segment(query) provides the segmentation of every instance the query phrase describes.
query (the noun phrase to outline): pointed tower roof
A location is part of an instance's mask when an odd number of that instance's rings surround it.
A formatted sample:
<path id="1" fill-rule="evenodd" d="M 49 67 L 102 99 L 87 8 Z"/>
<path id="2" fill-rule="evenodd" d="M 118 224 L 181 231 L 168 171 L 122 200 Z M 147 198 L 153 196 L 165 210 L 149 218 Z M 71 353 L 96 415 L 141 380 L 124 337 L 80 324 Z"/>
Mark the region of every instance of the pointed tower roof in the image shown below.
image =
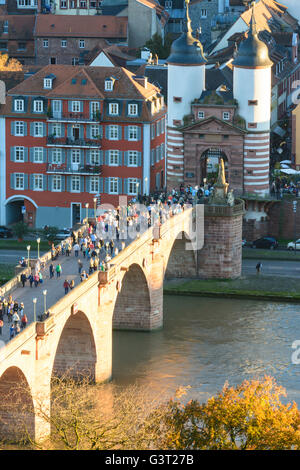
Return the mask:
<path id="1" fill-rule="evenodd" d="M 259 39 L 257 25 L 255 17 L 255 2 L 252 2 L 252 15 L 249 28 L 248 35 L 247 39 L 241 42 L 236 57 L 233 62 L 233 65 L 237 67 L 250 68 L 262 68 L 271 67 L 273 64 L 269 57 L 269 53 L 268 48 L 264 42 Z"/>
<path id="2" fill-rule="evenodd" d="M 180 37 L 173 42 L 171 47 L 171 51 L 170 55 L 167 60 L 167 63 L 177 65 L 202 65 L 206 63 L 201 42 L 192 36 L 191 21 L 189 15 L 189 9 L 188 5 L 190 0 L 185 0 L 186 6 L 186 14 L 185 19 L 183 25 L 183 31 Z"/>

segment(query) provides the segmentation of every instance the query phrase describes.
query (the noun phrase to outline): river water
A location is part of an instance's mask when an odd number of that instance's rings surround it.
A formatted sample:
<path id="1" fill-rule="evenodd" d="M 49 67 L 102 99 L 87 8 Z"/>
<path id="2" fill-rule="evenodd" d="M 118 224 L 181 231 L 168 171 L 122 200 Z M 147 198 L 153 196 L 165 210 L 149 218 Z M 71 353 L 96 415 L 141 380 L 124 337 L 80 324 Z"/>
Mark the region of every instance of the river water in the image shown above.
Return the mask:
<path id="1" fill-rule="evenodd" d="M 179 386 L 191 386 L 189 396 L 203 401 L 220 390 L 226 381 L 231 385 L 236 385 L 246 379 L 271 375 L 276 378 L 278 383 L 287 389 L 287 400 L 295 400 L 300 407 L 300 365 L 292 364 L 292 343 L 296 340 L 300 340 L 300 305 L 247 300 L 205 298 L 201 297 L 164 296 L 164 329 L 153 332 L 135 332 L 115 331 L 113 335 L 113 381 L 117 384 L 125 386 L 138 384 L 157 393 L 164 392 L 171 396 Z"/>

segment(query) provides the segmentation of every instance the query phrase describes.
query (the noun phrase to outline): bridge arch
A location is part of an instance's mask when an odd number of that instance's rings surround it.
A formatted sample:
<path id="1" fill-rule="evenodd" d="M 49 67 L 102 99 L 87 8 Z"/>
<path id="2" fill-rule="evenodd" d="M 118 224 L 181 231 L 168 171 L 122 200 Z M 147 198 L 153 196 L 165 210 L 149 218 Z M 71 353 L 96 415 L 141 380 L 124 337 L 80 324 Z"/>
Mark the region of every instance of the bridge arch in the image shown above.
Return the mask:
<path id="1" fill-rule="evenodd" d="M 88 376 L 93 381 L 96 377 L 96 369 L 97 357 L 95 341 L 92 327 L 88 318 L 84 312 L 78 311 L 75 315 L 71 314 L 65 323 L 60 334 L 53 360 L 52 373 L 52 378 L 68 375 L 78 379 Z"/>
<path id="2" fill-rule="evenodd" d="M 4 371 L 0 378 L 0 435 L 2 439 L 15 440 L 26 437 L 27 433 L 33 438 L 35 434 L 35 420 L 34 405 L 31 388 L 22 370 L 16 366 L 12 366 Z"/>
<path id="3" fill-rule="evenodd" d="M 112 325 L 114 329 L 128 329 L 149 330 L 151 311 L 151 303 L 150 292 L 147 279 L 143 269 L 139 264 L 133 263 L 124 274 L 122 279 L 117 286 L 118 290 L 113 311 Z"/>
<path id="4" fill-rule="evenodd" d="M 189 236 L 185 231 L 180 231 L 170 246 L 169 250 L 165 253 L 164 276 L 165 279 L 180 278 L 185 278 L 196 277 L 197 273 L 196 254 L 193 245 Z"/>

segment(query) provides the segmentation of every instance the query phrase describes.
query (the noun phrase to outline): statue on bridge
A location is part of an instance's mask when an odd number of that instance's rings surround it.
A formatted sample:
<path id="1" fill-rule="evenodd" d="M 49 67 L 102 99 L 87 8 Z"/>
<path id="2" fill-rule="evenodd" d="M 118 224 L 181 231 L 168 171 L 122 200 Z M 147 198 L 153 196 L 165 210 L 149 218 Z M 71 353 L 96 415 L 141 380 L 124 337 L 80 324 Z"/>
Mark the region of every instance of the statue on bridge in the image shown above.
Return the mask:
<path id="1" fill-rule="evenodd" d="M 234 196 L 232 190 L 228 192 L 228 188 L 229 184 L 226 182 L 225 171 L 224 160 L 220 156 L 219 161 L 219 165 L 217 182 L 215 183 L 212 194 L 209 199 L 209 204 L 227 205 L 234 206 Z"/>

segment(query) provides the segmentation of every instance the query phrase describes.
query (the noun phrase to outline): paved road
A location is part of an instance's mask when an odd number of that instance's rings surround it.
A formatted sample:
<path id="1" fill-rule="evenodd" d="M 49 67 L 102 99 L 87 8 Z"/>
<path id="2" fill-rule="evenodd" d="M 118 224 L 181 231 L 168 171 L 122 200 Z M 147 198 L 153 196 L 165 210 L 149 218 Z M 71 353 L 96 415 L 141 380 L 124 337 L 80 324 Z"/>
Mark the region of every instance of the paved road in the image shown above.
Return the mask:
<path id="1" fill-rule="evenodd" d="M 270 260 L 260 260 L 258 256 L 257 259 L 244 259 L 243 262 L 242 273 L 245 275 L 256 274 L 256 266 L 258 262 L 262 262 L 262 267 L 261 274 L 265 275 L 276 276 L 282 276 L 287 277 L 300 278 L 300 261 Z"/>
<path id="2" fill-rule="evenodd" d="M 26 250 L 0 250 L 0 264 L 5 264 L 3 263 L 12 264 L 18 264 L 19 260 L 23 257 L 27 259 L 28 254 Z M 37 251 L 30 251 L 30 256 L 34 258 L 37 258 Z M 40 256 L 41 256 L 45 253 L 44 251 L 40 251 Z"/>

